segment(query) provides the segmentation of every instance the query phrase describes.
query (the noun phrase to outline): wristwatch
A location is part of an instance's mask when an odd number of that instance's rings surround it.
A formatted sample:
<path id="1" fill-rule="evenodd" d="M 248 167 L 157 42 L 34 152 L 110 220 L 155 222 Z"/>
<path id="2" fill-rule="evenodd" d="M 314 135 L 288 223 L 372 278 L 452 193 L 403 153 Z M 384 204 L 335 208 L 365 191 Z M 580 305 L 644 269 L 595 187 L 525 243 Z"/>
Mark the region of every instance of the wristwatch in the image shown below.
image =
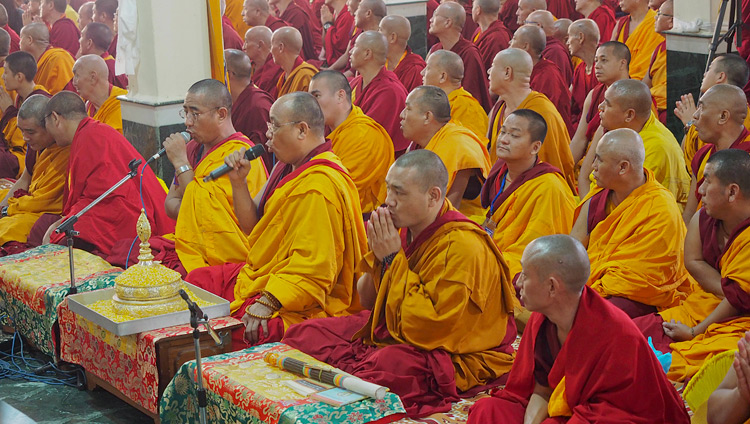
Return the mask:
<path id="1" fill-rule="evenodd" d="M 333 27 L 333 23 L 331 22 L 325 22 L 327 23 L 323 24 L 323 28 L 324 30 L 328 30 L 332 25 Z"/>
<path id="2" fill-rule="evenodd" d="M 8 215 L 8 206 L 3 206 L 0 210 L 0 217 L 7 217 Z"/>
<path id="3" fill-rule="evenodd" d="M 684 134 L 686 135 L 692 126 L 693 126 L 694 122 L 692 119 L 685 124 L 684 129 Z"/>
<path id="4" fill-rule="evenodd" d="M 189 164 L 185 164 L 176 169 L 175 176 L 176 177 L 187 171 L 192 170 L 192 168 Z"/>

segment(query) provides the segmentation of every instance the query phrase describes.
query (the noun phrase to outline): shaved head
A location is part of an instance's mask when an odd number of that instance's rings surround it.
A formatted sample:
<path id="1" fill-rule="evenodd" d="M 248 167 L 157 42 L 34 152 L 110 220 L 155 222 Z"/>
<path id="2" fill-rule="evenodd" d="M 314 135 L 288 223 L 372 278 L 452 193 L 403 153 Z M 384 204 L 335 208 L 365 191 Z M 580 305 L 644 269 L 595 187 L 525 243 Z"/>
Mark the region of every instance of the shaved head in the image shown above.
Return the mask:
<path id="1" fill-rule="evenodd" d="M 250 78 L 252 71 L 252 64 L 248 56 L 240 50 L 232 49 L 226 49 L 224 52 L 225 63 L 228 71 L 234 73 L 239 78 Z"/>
<path id="2" fill-rule="evenodd" d="M 96 48 L 100 50 L 108 50 L 114 37 L 112 30 L 105 24 L 96 22 L 92 22 L 85 27 L 82 31 L 82 38 L 91 40 Z"/>
<path id="3" fill-rule="evenodd" d="M 385 2 L 382 0 L 362 0 L 359 6 L 361 8 L 364 10 L 370 10 L 373 14 L 377 18 L 381 19 L 387 15 L 387 10 Z"/>
<path id="4" fill-rule="evenodd" d="M 744 91 L 740 88 L 733 85 L 725 84 L 716 84 L 700 97 L 700 102 L 706 106 L 710 105 L 715 106 L 721 110 L 727 110 L 730 114 L 732 121 L 738 124 L 742 124 L 747 116 L 747 99 Z"/>
<path id="5" fill-rule="evenodd" d="M 68 91 L 61 91 L 53 96 L 46 105 L 45 110 L 45 117 L 53 113 L 53 112 L 67 120 L 81 120 L 87 116 L 84 101 L 75 93 Z"/>
<path id="6" fill-rule="evenodd" d="M 49 31 L 45 23 L 38 22 L 34 22 L 24 26 L 21 31 L 20 37 L 30 36 L 34 43 L 49 44 Z"/>
<path id="7" fill-rule="evenodd" d="M 734 53 L 729 53 L 727 54 L 719 55 L 714 61 L 716 72 L 721 72 L 725 73 L 727 80 L 726 82 L 741 88 L 747 85 L 750 74 L 747 63 L 743 58 Z"/>
<path id="8" fill-rule="evenodd" d="M 265 14 L 270 14 L 270 7 L 268 1 L 269 0 L 245 0 L 245 4 L 246 2 L 250 8 L 256 8 Z"/>
<path id="9" fill-rule="evenodd" d="M 638 133 L 631 129 L 627 128 L 622 128 L 606 132 L 602 137 L 597 148 L 597 153 L 601 155 L 605 155 L 613 159 L 618 162 L 622 161 L 626 161 L 631 164 L 632 169 L 637 170 L 642 170 L 645 159 L 645 151 L 642 139 Z"/>
<path id="10" fill-rule="evenodd" d="M 5 29 L 0 28 L 0 57 L 8 56 L 10 49 L 10 36 Z"/>
<path id="11" fill-rule="evenodd" d="M 579 294 L 583 289 L 590 276 L 590 263 L 587 251 L 579 241 L 567 234 L 558 234 L 539 237 L 527 245 L 523 255 L 523 266 L 524 272 L 531 271 L 539 280 L 545 280 L 551 276 L 555 276 L 561 280 L 562 284 L 570 293 Z"/>
<path id="12" fill-rule="evenodd" d="M 93 21 L 93 10 L 95 3 L 92 1 L 88 1 L 90 2 L 83 3 L 80 7 L 78 11 L 79 17 L 82 17 L 84 19 L 84 23 Z M 86 25 L 82 26 L 85 28 Z"/>
<path id="13" fill-rule="evenodd" d="M 600 49 L 608 49 L 611 55 L 617 60 L 626 60 L 628 66 L 630 65 L 631 59 L 631 53 L 628 47 L 624 43 L 617 41 L 609 41 L 601 44 Z"/>
<path id="14" fill-rule="evenodd" d="M 280 97 L 273 105 L 274 112 L 283 117 L 285 122 L 305 122 L 311 130 L 313 134 L 319 137 L 323 137 L 325 129 L 325 122 L 323 113 L 316 99 L 310 94 L 306 92 L 293 92 Z"/>
<path id="15" fill-rule="evenodd" d="M 434 12 L 439 14 L 451 20 L 454 26 L 460 31 L 462 30 L 465 23 L 466 17 L 466 12 L 464 8 L 459 3 L 452 1 L 448 1 L 441 4 Z"/>
<path id="16" fill-rule="evenodd" d="M 273 34 L 272 39 L 272 43 L 284 44 L 285 50 L 291 51 L 290 52 L 297 55 L 301 52 L 303 40 L 299 30 L 293 27 L 287 26 L 277 29 Z"/>
<path id="17" fill-rule="evenodd" d="M 547 35 L 552 35 L 554 28 L 555 18 L 549 11 L 545 10 L 537 10 L 528 15 L 527 21 L 532 22 L 541 27 Z"/>
<path id="18" fill-rule="evenodd" d="M 8 13 L 6 8 L 1 4 L 0 5 L 0 26 L 4 26 L 8 24 Z"/>
<path id="19" fill-rule="evenodd" d="M 536 10 L 546 10 L 547 8 L 547 2 L 544 0 L 519 0 L 519 6 L 522 4 L 527 7 Z"/>
<path id="20" fill-rule="evenodd" d="M 745 199 L 750 198 L 750 154 L 744 150 L 736 149 L 726 149 L 715 152 L 711 155 L 707 161 L 707 165 L 713 165 L 713 176 L 726 186 L 730 184 L 737 184 L 741 193 Z"/>
<path id="21" fill-rule="evenodd" d="M 464 76 L 464 65 L 463 61 L 459 55 L 449 50 L 437 50 L 431 54 L 428 58 L 429 65 L 436 66 L 441 72 L 445 72 L 454 83 L 460 83 Z"/>
<path id="22" fill-rule="evenodd" d="M 345 94 L 345 98 L 349 100 L 349 105 L 351 105 L 351 87 L 346 76 L 341 71 L 326 69 L 328 70 L 322 70 L 316 74 L 311 79 L 311 81 L 324 81 L 327 88 L 330 94 L 336 93 L 340 90 L 344 90 Z"/>
<path id="23" fill-rule="evenodd" d="M 509 67 L 513 69 L 514 74 L 521 75 L 530 76 L 533 68 L 532 60 L 529 54 L 523 50 L 515 48 L 509 48 L 499 52 L 494 59 L 494 63 L 498 64 L 502 67 Z"/>
<path id="24" fill-rule="evenodd" d="M 226 108 L 231 114 L 232 99 L 229 91 L 223 83 L 213 79 L 205 79 L 195 83 L 188 89 L 188 93 L 200 98 L 200 102 L 205 106 L 209 108 Z"/>
<path id="25" fill-rule="evenodd" d="M 432 112 L 436 121 L 443 123 L 447 123 L 451 118 L 450 102 L 445 91 L 438 87 L 432 86 L 419 86 L 410 93 L 415 96 L 412 99 L 418 110 L 422 112 Z"/>
<path id="26" fill-rule="evenodd" d="M 101 80 L 108 82 L 109 70 L 104 60 L 98 55 L 91 54 L 80 57 L 74 64 L 74 73 L 79 73 L 83 75 L 89 75 L 94 72 L 99 78 Z"/>
<path id="27" fill-rule="evenodd" d="M 273 33 L 268 27 L 264 26 L 256 26 L 247 30 L 245 36 L 245 42 L 259 42 L 261 41 L 270 46 Z"/>
<path id="28" fill-rule="evenodd" d="M 399 15 L 388 15 L 381 20 L 380 25 L 381 32 L 388 37 L 392 34 L 396 34 L 397 38 L 404 47 L 408 42 L 411 35 L 411 26 L 408 19 Z"/>
<path id="29" fill-rule="evenodd" d="M 43 127 L 45 118 L 45 110 L 50 98 L 40 94 L 36 94 L 27 98 L 22 104 L 18 112 L 18 118 L 26 120 L 33 119 L 37 124 L 39 126 Z"/>
<path id="30" fill-rule="evenodd" d="M 118 0 L 95 0 L 95 4 L 97 12 L 97 14 L 105 13 L 109 19 L 114 19 L 114 15 L 116 14 L 118 7 Z"/>
<path id="31" fill-rule="evenodd" d="M 379 64 L 385 64 L 387 55 L 388 45 L 386 37 L 378 31 L 365 31 L 359 36 L 355 42 L 356 46 L 363 49 L 370 50 L 372 53 L 374 61 Z"/>
<path id="32" fill-rule="evenodd" d="M 617 104 L 624 110 L 633 109 L 636 115 L 639 119 L 646 119 L 650 116 L 651 112 L 652 99 L 650 90 L 646 84 L 638 80 L 627 79 L 617 81 L 608 88 L 606 93 L 609 100 Z"/>
<path id="33" fill-rule="evenodd" d="M 416 181 L 411 182 L 418 184 L 423 192 L 427 192 L 430 188 L 435 187 L 439 188 L 444 199 L 447 190 L 447 186 L 449 177 L 447 169 L 438 155 L 431 151 L 423 149 L 418 149 L 407 153 L 399 157 L 392 166 L 405 169 L 411 169 L 415 170 L 411 174 Z"/>
<path id="34" fill-rule="evenodd" d="M 501 5 L 499 0 L 474 0 L 474 4 L 478 5 L 484 14 L 492 16 L 497 16 L 500 10 Z"/>
<path id="35" fill-rule="evenodd" d="M 581 19 L 572 23 L 569 28 L 568 33 L 572 36 L 576 36 L 579 34 L 583 34 L 585 38 L 586 42 L 592 43 L 597 45 L 599 44 L 600 36 L 599 28 L 595 21 L 588 19 Z"/>
<path id="36" fill-rule="evenodd" d="M 523 45 L 528 44 L 529 51 L 534 53 L 539 58 L 546 45 L 546 36 L 543 30 L 537 26 L 528 24 L 520 27 L 515 33 L 513 37 L 514 39 Z"/>

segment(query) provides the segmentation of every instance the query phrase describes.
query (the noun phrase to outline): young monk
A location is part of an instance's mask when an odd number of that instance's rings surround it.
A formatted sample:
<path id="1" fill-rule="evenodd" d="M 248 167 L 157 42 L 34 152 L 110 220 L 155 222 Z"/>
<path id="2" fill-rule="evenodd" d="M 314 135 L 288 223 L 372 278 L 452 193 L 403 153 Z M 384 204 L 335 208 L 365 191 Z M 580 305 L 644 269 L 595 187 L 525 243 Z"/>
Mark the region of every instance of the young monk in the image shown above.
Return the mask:
<path id="1" fill-rule="evenodd" d="M 631 52 L 632 58 L 630 65 L 630 74 L 633 79 L 642 80 L 646 74 L 654 51 L 666 39 L 655 31 L 655 24 L 656 12 L 648 7 L 648 0 L 629 0 L 621 4 L 621 10 L 628 14 L 618 20 L 612 35 L 612 41 L 618 41 L 626 44 Z"/>

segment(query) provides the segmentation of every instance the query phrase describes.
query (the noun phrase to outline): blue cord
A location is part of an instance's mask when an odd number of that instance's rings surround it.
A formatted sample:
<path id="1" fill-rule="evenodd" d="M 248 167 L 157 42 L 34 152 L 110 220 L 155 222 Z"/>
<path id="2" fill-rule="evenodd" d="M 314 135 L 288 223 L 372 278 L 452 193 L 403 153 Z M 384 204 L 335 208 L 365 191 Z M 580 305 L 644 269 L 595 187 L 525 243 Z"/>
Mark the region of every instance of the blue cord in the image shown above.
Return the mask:
<path id="1" fill-rule="evenodd" d="M 145 212 L 144 212 L 148 219 L 148 214 L 145 206 L 145 202 L 143 196 L 143 178 L 145 169 L 147 165 L 145 163 L 141 169 L 140 176 L 140 182 L 139 187 L 140 197 L 142 208 Z M 135 244 L 138 239 L 137 234 L 136 236 L 131 244 L 127 254 L 125 268 L 127 269 L 129 266 L 130 255 Z"/>
<path id="2" fill-rule="evenodd" d="M 75 371 L 63 371 L 58 368 L 52 363 L 45 363 L 37 359 L 31 358 L 27 359 L 24 354 L 23 341 L 18 332 L 15 332 L 11 345 L 11 353 L 7 353 L 0 351 L 0 378 L 20 379 L 53 385 L 63 385 L 76 387 L 76 379 Z M 72 374 L 70 377 L 63 379 L 47 375 L 36 375 L 32 370 L 48 364 L 53 368 L 47 372 L 53 372 L 52 369 L 63 374 Z M 14 355 L 17 339 L 20 346 L 20 355 Z"/>

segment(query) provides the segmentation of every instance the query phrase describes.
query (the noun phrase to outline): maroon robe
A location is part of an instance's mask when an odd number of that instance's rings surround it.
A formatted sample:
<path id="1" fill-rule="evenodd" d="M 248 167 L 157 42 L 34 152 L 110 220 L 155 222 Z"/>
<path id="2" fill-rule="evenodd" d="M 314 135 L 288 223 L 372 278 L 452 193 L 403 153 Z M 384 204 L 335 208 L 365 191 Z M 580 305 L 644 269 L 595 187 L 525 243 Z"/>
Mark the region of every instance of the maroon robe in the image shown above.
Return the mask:
<path id="1" fill-rule="evenodd" d="M 266 146 L 267 139 L 266 134 L 270 108 L 273 103 L 273 98 L 267 93 L 250 83 L 239 95 L 232 105 L 232 110 L 231 117 L 234 128 L 249 138 L 254 145 L 261 145 Z M 263 160 L 269 173 L 273 165 L 272 156 L 267 151 L 263 156 Z"/>
<path id="2" fill-rule="evenodd" d="M 298 6 L 302 8 L 309 18 L 311 22 L 312 41 L 313 41 L 314 50 L 319 54 L 322 48 L 323 43 L 322 38 L 322 26 L 320 20 L 320 3 L 312 4 L 306 0 L 294 0 L 294 3 Z"/>
<path id="3" fill-rule="evenodd" d="M 253 83 L 261 89 L 266 92 L 274 99 L 277 97 L 277 90 L 276 86 L 279 79 L 283 73 L 283 69 L 273 61 L 272 55 L 269 53 L 265 63 L 260 67 L 255 68 L 252 78 Z"/>
<path id="4" fill-rule="evenodd" d="M 500 51 L 509 47 L 510 40 L 513 35 L 499 19 L 490 24 L 486 31 L 483 31 L 478 27 L 470 39 L 477 47 L 483 60 L 483 63 L 486 70 L 489 70 L 496 54 Z"/>
<path id="5" fill-rule="evenodd" d="M 471 40 L 473 35 L 476 31 L 479 25 L 473 20 L 472 13 L 472 0 L 463 0 L 467 2 L 461 5 L 465 8 L 466 17 L 464 25 L 462 29 L 462 35 L 465 39 Z"/>
<path id="6" fill-rule="evenodd" d="M 244 43 L 244 39 L 238 34 L 236 30 L 227 16 L 223 16 L 222 19 L 223 41 L 224 45 L 224 49 L 231 49 L 242 50 Z"/>
<path id="7" fill-rule="evenodd" d="M 689 166 L 693 177 L 698 175 L 702 164 L 706 157 L 713 154 L 718 150 L 714 144 L 707 143 L 696 152 Z M 745 141 L 750 134 L 750 131 L 746 128 L 744 128 L 738 137 L 729 147 L 731 149 L 738 149 L 750 153 L 750 142 Z M 695 195 L 698 201 L 702 200 L 702 196 L 698 191 L 698 190 L 705 180 L 702 176 L 696 183 Z"/>
<path id="8" fill-rule="evenodd" d="M 575 0 L 547 0 L 547 9 L 555 18 L 560 19 L 566 18 L 575 21 L 579 19 L 583 18 L 583 15 L 576 11 L 575 4 Z"/>
<path id="9" fill-rule="evenodd" d="M 542 58 L 534 66 L 530 78 L 530 86 L 532 90 L 542 93 L 555 105 L 566 125 L 570 134 L 572 132 L 571 117 L 571 112 L 570 108 L 571 102 L 570 92 L 557 65 L 549 60 Z"/>
<path id="10" fill-rule="evenodd" d="M 583 61 L 578 64 L 574 71 L 573 81 L 571 87 L 571 116 L 573 131 L 574 132 L 578 125 L 586 97 L 591 90 L 599 84 L 599 83 L 595 76 L 595 73 L 593 65 L 590 75 L 586 73 L 586 65 Z"/>
<path id="11" fill-rule="evenodd" d="M 406 50 L 406 54 L 393 71 L 409 93 L 415 88 L 422 85 L 423 82 L 421 72 L 426 66 L 424 59 L 419 55 L 412 52 L 410 47 L 407 46 Z"/>
<path id="12" fill-rule="evenodd" d="M 566 83 L 566 87 L 572 83 L 573 72 L 571 59 L 567 47 L 559 40 L 553 37 L 546 37 L 546 48 L 541 52 L 542 57 L 555 63 L 561 71 L 563 78 Z"/>
<path id="13" fill-rule="evenodd" d="M 435 10 L 436 10 L 440 3 L 436 0 L 428 0 L 426 4 L 426 18 L 427 22 L 426 23 L 427 29 L 426 27 L 427 39 L 427 47 L 430 48 L 439 42 L 439 40 L 436 36 L 429 33 L 430 22 Z"/>
<path id="14" fill-rule="evenodd" d="M 586 120 L 587 124 L 586 135 L 586 139 L 590 142 L 601 123 L 598 107 L 604 100 L 604 95 L 607 88 L 604 84 L 600 83 L 591 91 L 592 96 L 591 101 L 590 108 L 587 114 Z"/>
<path id="15" fill-rule="evenodd" d="M 269 15 L 265 23 L 265 26 L 269 28 L 272 32 L 280 28 L 287 26 L 289 26 L 289 24 L 283 20 L 275 16 L 271 15 Z"/>
<path id="16" fill-rule="evenodd" d="M 476 45 L 462 37 L 450 50 L 460 56 L 464 64 L 464 77 L 462 83 L 464 89 L 471 93 L 473 97 L 479 101 L 485 111 L 489 111 L 492 107 L 492 103 L 488 89 L 488 76 L 484 67 L 482 57 Z M 429 52 L 443 49 L 442 43 L 436 43 Z"/>
<path id="17" fill-rule="evenodd" d="M 10 48 L 9 53 L 13 53 L 20 50 L 20 38 L 18 34 L 7 24 L 3 28 L 8 32 L 11 41 L 10 44 Z"/>
<path id="18" fill-rule="evenodd" d="M 49 38 L 50 44 L 54 47 L 62 48 L 66 50 L 75 58 L 80 47 L 79 41 L 80 39 L 80 31 L 72 20 L 66 17 L 63 17 L 55 22 L 49 30 Z"/>
<path id="19" fill-rule="evenodd" d="M 410 142 L 404 136 L 400 127 L 400 115 L 405 106 L 405 101 L 408 93 L 396 75 L 383 67 L 367 86 L 363 88 L 363 77 L 359 75 L 350 81 L 353 93 L 353 104 L 360 107 L 365 114 L 380 124 L 391 137 L 396 153 L 406 150 Z"/>
<path id="20" fill-rule="evenodd" d="M 498 20 L 502 21 L 507 28 L 512 32 L 515 32 L 520 26 L 517 22 L 517 18 L 516 13 L 518 6 L 518 0 L 506 0 L 499 12 Z"/>
<path id="21" fill-rule="evenodd" d="M 326 61 L 329 66 L 336 62 L 340 56 L 346 52 L 348 47 L 349 42 L 353 33 L 354 23 L 354 18 L 350 13 L 347 6 L 344 6 L 336 17 L 332 25 L 325 33 L 324 44 Z"/>
<path id="22" fill-rule="evenodd" d="M 116 58 L 117 49 L 117 45 L 118 35 L 115 33 L 112 41 L 109 47 L 108 51 L 112 56 L 112 57 Z"/>
<path id="23" fill-rule="evenodd" d="M 610 8 L 604 5 L 602 5 L 595 9 L 588 17 L 596 23 L 600 32 L 600 44 L 611 40 L 612 33 L 616 22 L 614 11 Z"/>
<path id="24" fill-rule="evenodd" d="M 315 29 L 313 24 L 314 20 L 295 2 L 291 2 L 279 17 L 291 26 L 299 30 L 303 41 L 301 56 L 306 60 L 317 60 L 320 51 L 316 50 L 315 39 Z"/>

